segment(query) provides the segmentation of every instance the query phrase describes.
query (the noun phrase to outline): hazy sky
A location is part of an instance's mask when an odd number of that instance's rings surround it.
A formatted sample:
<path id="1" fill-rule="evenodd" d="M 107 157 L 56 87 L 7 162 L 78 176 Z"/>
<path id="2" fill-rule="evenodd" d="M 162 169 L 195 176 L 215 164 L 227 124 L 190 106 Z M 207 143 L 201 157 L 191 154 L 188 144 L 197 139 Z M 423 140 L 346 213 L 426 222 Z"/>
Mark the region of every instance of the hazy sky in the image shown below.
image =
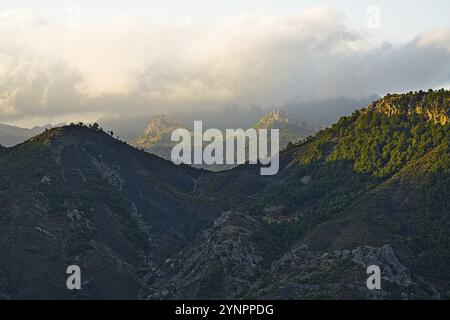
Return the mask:
<path id="1" fill-rule="evenodd" d="M 302 0 L 193 0 L 186 1 L 182 0 L 126 0 L 83 0 L 79 1 L 57 0 L 37 1 L 33 0 L 2 0 L 0 10 L 14 9 L 18 10 L 25 9 L 33 10 L 50 22 L 65 23 L 67 16 L 67 9 L 72 6 L 79 6 L 84 23 L 103 22 L 118 16 L 130 16 L 143 19 L 152 22 L 171 23 L 186 19 L 192 19 L 213 20 L 246 12 L 258 10 L 265 10 L 278 15 L 292 15 L 316 6 L 327 6 L 337 9 L 346 15 L 349 24 L 355 28 L 360 29 L 366 28 L 367 14 L 366 9 L 375 4 L 381 9 L 382 21 L 378 35 L 383 38 L 389 40 L 405 41 L 411 39 L 421 32 L 441 26 L 449 26 L 450 4 L 449 0 L 383 0 L 379 1 L 371 0 L 330 0 L 326 1 Z"/>
<path id="2" fill-rule="evenodd" d="M 91 121 L 103 116 L 122 117 L 128 115 L 143 115 L 176 110 L 211 109 L 231 105 L 246 107 L 253 105 L 269 106 L 341 96 L 358 97 L 389 92 L 442 87 L 450 85 L 450 2 L 443 0 L 415 1 L 286 1 L 191 0 L 187 1 L 113 1 L 38 1 L 2 0 L 0 6 L 0 122 L 29 126 L 50 122 Z"/>

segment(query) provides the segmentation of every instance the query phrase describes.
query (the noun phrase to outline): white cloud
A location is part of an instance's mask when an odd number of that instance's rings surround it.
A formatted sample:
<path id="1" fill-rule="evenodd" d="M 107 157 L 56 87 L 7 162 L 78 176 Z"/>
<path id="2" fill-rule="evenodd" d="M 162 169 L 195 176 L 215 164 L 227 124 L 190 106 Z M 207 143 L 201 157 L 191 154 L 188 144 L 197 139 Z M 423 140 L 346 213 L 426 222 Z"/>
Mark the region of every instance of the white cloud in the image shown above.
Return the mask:
<path id="1" fill-rule="evenodd" d="M 119 18 L 106 24 L 84 25 L 79 29 L 71 29 L 46 23 L 43 19 L 29 11 L 4 11 L 0 13 L 0 122 L 35 117 L 49 117 L 78 114 L 144 114 L 205 107 L 212 108 L 230 104 L 278 105 L 290 101 L 332 98 L 338 96 L 359 97 L 370 94 L 433 87 L 448 83 L 450 78 L 450 29 L 440 29 L 420 35 L 413 41 L 401 45 L 373 44 L 369 36 L 346 27 L 345 15 L 328 8 L 314 8 L 302 14 L 284 17 L 261 11 L 247 13 L 212 23 L 197 22 L 189 18 L 172 25 L 153 25 L 130 18 Z"/>
<path id="2" fill-rule="evenodd" d="M 442 48 L 447 50 L 450 51 L 450 30 L 447 28 L 441 28 L 437 29 L 434 29 L 436 30 L 426 32 L 420 35 L 417 40 L 418 44 L 422 47 L 429 47 Z"/>

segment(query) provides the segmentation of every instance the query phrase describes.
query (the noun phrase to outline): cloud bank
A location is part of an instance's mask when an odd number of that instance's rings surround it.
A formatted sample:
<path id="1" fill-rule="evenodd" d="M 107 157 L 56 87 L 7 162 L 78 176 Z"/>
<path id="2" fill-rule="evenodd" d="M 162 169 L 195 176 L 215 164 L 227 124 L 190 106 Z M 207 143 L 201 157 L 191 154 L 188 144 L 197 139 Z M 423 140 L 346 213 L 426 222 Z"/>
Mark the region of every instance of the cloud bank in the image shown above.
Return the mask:
<path id="1" fill-rule="evenodd" d="M 347 26 L 345 17 L 342 13 L 321 6 L 293 16 L 278 16 L 261 11 L 242 14 L 213 22 L 192 21 L 188 19 L 169 25 L 155 25 L 127 17 L 118 18 L 107 23 L 86 25 L 74 28 L 47 23 L 44 19 L 29 11 L 0 11 L 0 122 L 13 122 L 35 117 L 56 117 L 63 118 L 138 115 L 218 108 L 228 105 L 242 105 L 277 106 L 281 104 L 339 97 L 363 97 L 372 94 L 447 86 L 450 82 L 450 29 L 432 30 L 402 44 L 372 44 L 370 34 L 358 32 Z"/>

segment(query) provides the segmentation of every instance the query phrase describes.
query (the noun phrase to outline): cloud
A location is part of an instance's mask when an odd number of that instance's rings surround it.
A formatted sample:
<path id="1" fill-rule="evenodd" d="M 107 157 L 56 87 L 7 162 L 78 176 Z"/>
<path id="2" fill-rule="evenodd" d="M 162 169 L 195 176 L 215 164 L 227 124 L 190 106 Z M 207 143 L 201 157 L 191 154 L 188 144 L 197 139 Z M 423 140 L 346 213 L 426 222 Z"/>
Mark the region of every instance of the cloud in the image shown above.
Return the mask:
<path id="1" fill-rule="evenodd" d="M 121 17 L 107 23 L 86 25 L 73 29 L 49 23 L 31 11 L 0 11 L 0 122 L 15 121 L 32 117 L 62 117 L 76 114 L 141 115 L 163 112 L 187 111 L 202 108 L 217 108 L 227 105 L 247 105 L 274 106 L 286 103 L 328 99 L 341 96 L 361 97 L 376 93 L 422 89 L 448 84 L 450 80 L 450 29 L 438 29 L 419 35 L 413 40 L 404 44 L 372 43 L 370 35 L 348 28 L 344 14 L 325 7 L 318 7 L 293 16 L 278 16 L 262 11 L 244 13 L 214 22 L 185 20 L 169 25 L 154 25 L 128 17 Z"/>

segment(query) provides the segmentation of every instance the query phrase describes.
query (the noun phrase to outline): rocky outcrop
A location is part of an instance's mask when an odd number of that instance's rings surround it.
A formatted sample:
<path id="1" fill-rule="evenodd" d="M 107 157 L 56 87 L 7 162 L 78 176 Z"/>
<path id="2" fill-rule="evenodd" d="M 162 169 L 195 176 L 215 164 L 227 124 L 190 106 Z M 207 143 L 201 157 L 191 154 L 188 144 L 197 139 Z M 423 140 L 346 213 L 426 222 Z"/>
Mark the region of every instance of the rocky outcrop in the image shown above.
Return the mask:
<path id="1" fill-rule="evenodd" d="M 411 275 L 408 269 L 401 264 L 398 260 L 389 244 L 387 244 L 379 248 L 362 247 L 352 250 L 352 261 L 366 268 L 371 265 L 383 266 L 383 272 L 382 274 L 384 279 L 397 285 L 403 287 L 407 287 L 412 285 Z"/>
<path id="2" fill-rule="evenodd" d="M 440 298 L 439 294 L 432 286 L 413 274 L 400 262 L 389 244 L 379 247 L 364 246 L 346 250 L 335 250 L 331 252 L 320 252 L 314 251 L 304 244 L 297 245 L 283 253 L 283 249 L 275 244 L 259 244 L 257 235 L 265 234 L 269 236 L 262 223 L 249 216 L 237 212 L 227 211 L 217 218 L 212 227 L 204 231 L 200 239 L 187 250 L 179 253 L 176 257 L 168 259 L 162 267 L 155 272 L 159 274 L 159 279 L 153 282 L 146 296 L 149 299 L 173 298 L 177 299 L 220 298 L 299 299 L 401 299 Z M 368 290 L 366 283 L 368 276 L 367 269 L 370 265 L 378 265 L 381 270 L 381 289 Z"/>
<path id="3" fill-rule="evenodd" d="M 147 297 L 148 299 L 163 298 L 202 298 L 206 299 L 240 297 L 246 292 L 262 273 L 265 258 L 264 253 L 254 239 L 254 233 L 262 230 L 256 221 L 251 217 L 235 212 L 228 211 L 223 213 L 220 217 L 216 219 L 212 227 L 204 231 L 197 241 L 190 249 L 181 252 L 173 258 L 167 260 L 160 271 L 164 276 L 153 284 Z"/>
<path id="4" fill-rule="evenodd" d="M 172 148 L 176 143 L 171 141 L 171 132 L 182 127 L 176 120 L 166 115 L 159 115 L 151 118 L 149 122 L 141 135 L 131 142 L 133 145 L 139 148 L 142 148 L 150 152 L 162 157 L 169 160 Z"/>
<path id="5" fill-rule="evenodd" d="M 435 291 L 433 287 L 418 278 L 411 275 L 410 271 L 399 262 L 390 245 L 388 244 L 378 248 L 368 247 L 361 247 L 351 250 L 336 250 L 332 252 L 326 252 L 316 253 L 312 251 L 304 244 L 294 248 L 273 263 L 270 269 L 261 279 L 256 282 L 249 293 L 249 297 L 292 299 L 352 299 L 356 298 L 363 299 L 413 299 L 430 297 L 439 298 L 439 294 Z M 366 272 L 369 265 L 378 265 L 381 270 L 381 289 L 369 290 L 365 284 L 369 276 Z"/>
<path id="6" fill-rule="evenodd" d="M 409 93 L 405 95 L 396 94 L 387 96 L 369 105 L 368 111 L 372 111 L 382 113 L 388 116 L 394 116 L 403 114 L 409 116 L 418 115 L 435 124 L 445 125 L 450 123 L 450 94 L 446 91 L 436 91 L 430 90 L 427 92 L 423 92 Z"/>

